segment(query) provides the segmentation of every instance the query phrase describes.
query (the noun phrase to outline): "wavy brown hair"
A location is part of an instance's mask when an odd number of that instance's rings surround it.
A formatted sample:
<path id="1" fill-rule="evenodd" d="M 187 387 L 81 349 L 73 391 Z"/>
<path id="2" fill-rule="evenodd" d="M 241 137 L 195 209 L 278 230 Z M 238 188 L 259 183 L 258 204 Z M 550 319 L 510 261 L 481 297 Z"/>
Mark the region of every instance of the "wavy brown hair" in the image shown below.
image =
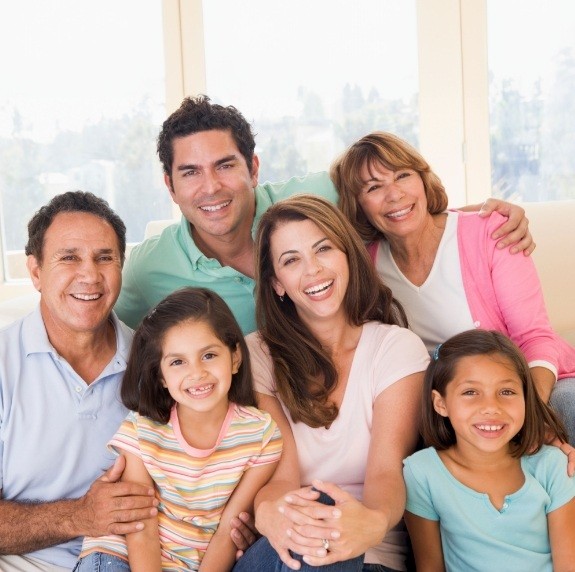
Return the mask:
<path id="1" fill-rule="evenodd" d="M 309 195 L 297 195 L 271 206 L 260 220 L 256 240 L 256 318 L 261 337 L 268 346 L 273 362 L 277 391 L 295 423 L 301 421 L 311 427 L 329 426 L 337 416 L 338 408 L 328 401 L 329 394 L 337 384 L 337 372 L 332 358 L 298 316 L 297 309 L 287 294 L 282 302 L 273 289 L 274 270 L 271 252 L 271 240 L 276 229 L 283 224 L 295 221 L 311 220 L 339 248 L 346 254 L 349 267 L 349 281 L 343 302 L 346 318 L 351 325 L 358 326 L 370 321 L 407 326 L 407 319 L 403 308 L 392 296 L 391 290 L 383 284 L 376 273 L 362 240 L 349 222 L 336 207 L 321 197 Z"/>
<path id="2" fill-rule="evenodd" d="M 511 452 L 516 457 L 537 452 L 546 441 L 549 433 L 566 442 L 567 438 L 566 431 L 555 413 L 539 396 L 528 365 L 520 349 L 508 338 L 500 332 L 483 330 L 468 330 L 453 336 L 436 349 L 425 375 L 422 405 L 422 431 L 425 444 L 440 450 L 447 449 L 456 443 L 456 435 L 449 419 L 436 412 L 433 406 L 432 391 L 436 390 L 441 396 L 445 397 L 446 387 L 455 376 L 458 363 L 464 357 L 488 355 L 497 356 L 507 361 L 521 379 L 524 393 L 525 407 L 525 419 L 523 427 L 511 441 L 515 446 Z"/>
<path id="3" fill-rule="evenodd" d="M 416 149 L 404 140 L 390 133 L 377 131 L 363 137 L 349 147 L 331 166 L 330 176 L 339 194 L 339 206 L 363 239 L 368 242 L 381 239 L 384 235 L 371 224 L 359 204 L 357 198 L 364 185 L 360 173 L 366 164 L 371 173 L 374 165 L 381 165 L 390 170 L 410 169 L 416 171 L 422 179 L 427 200 L 428 212 L 433 215 L 447 210 L 448 198 L 444 187 L 439 178 L 431 169 L 430 165 Z"/>

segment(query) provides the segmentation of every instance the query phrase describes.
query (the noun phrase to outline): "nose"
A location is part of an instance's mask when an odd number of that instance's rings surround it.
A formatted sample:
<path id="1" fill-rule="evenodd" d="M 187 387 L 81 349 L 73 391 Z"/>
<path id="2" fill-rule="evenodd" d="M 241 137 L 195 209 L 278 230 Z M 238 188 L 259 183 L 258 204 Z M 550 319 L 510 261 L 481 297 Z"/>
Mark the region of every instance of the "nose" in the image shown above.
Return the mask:
<path id="1" fill-rule="evenodd" d="M 79 267 L 78 272 L 80 277 L 83 282 L 98 282 L 100 273 L 96 262 L 90 259 L 91 260 L 84 260 Z"/>
<path id="2" fill-rule="evenodd" d="M 322 268 L 322 266 L 317 256 L 313 255 L 309 257 L 309 258 L 306 265 L 306 270 L 308 275 L 316 275 Z"/>
<path id="3" fill-rule="evenodd" d="M 484 395 L 480 405 L 481 405 L 481 409 L 482 413 L 486 413 L 491 414 L 496 413 L 500 411 L 500 405 L 497 396 Z"/>
<path id="4" fill-rule="evenodd" d="M 392 182 L 387 186 L 386 191 L 386 200 L 390 202 L 396 202 L 400 200 L 404 195 L 404 193 L 400 185 L 395 182 Z"/>
<path id="5" fill-rule="evenodd" d="M 204 186 L 205 192 L 208 194 L 215 194 L 221 189 L 222 185 L 217 171 L 215 170 L 207 170 L 205 175 Z"/>
<path id="6" fill-rule="evenodd" d="M 195 383 L 202 380 L 206 376 L 206 372 L 201 362 L 196 364 L 191 364 L 189 368 L 187 373 L 186 378 Z"/>

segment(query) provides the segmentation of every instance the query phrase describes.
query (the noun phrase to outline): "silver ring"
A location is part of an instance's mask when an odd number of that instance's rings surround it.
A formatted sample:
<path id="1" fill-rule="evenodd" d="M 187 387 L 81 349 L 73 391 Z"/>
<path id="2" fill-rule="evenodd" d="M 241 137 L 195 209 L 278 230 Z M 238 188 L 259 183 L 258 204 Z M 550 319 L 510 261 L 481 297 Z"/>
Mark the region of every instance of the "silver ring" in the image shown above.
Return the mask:
<path id="1" fill-rule="evenodd" d="M 322 539 L 323 548 L 327 551 L 329 551 L 330 544 L 328 539 Z"/>

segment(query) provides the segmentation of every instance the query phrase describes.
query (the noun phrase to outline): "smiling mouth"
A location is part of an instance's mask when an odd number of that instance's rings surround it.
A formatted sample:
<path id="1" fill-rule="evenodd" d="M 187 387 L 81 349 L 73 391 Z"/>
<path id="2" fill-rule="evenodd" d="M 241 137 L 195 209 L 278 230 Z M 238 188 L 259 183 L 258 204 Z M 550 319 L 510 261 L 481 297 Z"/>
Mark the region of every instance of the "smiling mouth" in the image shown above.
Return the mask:
<path id="1" fill-rule="evenodd" d="M 392 212 L 385 215 L 388 218 L 399 218 L 408 214 L 413 210 L 413 205 L 409 206 L 411 207 L 397 211 Z"/>
<path id="2" fill-rule="evenodd" d="M 475 425 L 476 428 L 482 431 L 491 432 L 496 432 L 501 430 L 504 426 L 505 425 L 503 425 L 481 424 L 483 425 Z"/>
<path id="3" fill-rule="evenodd" d="M 189 394 L 194 397 L 202 397 L 210 393 L 214 387 L 214 384 L 207 384 L 207 385 L 192 387 L 186 389 L 185 391 Z"/>
<path id="4" fill-rule="evenodd" d="M 308 295 L 311 296 L 316 296 L 321 294 L 330 288 L 334 282 L 334 280 L 330 280 L 323 283 L 317 285 L 303 291 Z"/>
<path id="5" fill-rule="evenodd" d="M 205 212 L 216 212 L 228 206 L 231 202 L 231 200 L 230 200 L 223 203 L 216 205 L 200 206 L 199 209 Z"/>
<path id="6" fill-rule="evenodd" d="M 102 294 L 98 293 L 94 294 L 71 294 L 71 298 L 72 297 L 77 300 L 84 301 L 93 301 L 98 299 L 102 297 Z"/>

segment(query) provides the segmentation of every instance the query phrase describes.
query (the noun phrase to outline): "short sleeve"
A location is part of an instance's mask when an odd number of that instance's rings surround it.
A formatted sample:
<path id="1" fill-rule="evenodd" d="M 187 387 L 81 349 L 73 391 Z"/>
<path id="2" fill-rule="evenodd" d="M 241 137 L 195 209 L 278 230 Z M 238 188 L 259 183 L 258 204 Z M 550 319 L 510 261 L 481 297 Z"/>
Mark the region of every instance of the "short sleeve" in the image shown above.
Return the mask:
<path id="1" fill-rule="evenodd" d="M 439 516 L 432 505 L 431 494 L 424 472 L 417 469 L 420 463 L 414 461 L 413 456 L 404 460 L 403 474 L 406 487 L 407 495 L 406 510 L 417 516 L 430 520 L 439 521 Z"/>
<path id="2" fill-rule="evenodd" d="M 267 347 L 261 338 L 258 332 L 254 332 L 246 337 L 246 342 L 249 352 L 252 371 L 253 381 L 255 391 L 268 395 L 275 396 L 275 384 L 273 367 L 273 363 Z"/>
<path id="3" fill-rule="evenodd" d="M 375 388 L 374 392 L 376 396 L 395 382 L 412 374 L 426 371 L 429 361 L 429 355 L 422 341 L 418 336 L 408 329 L 395 326 L 387 327 L 387 331 L 382 339 L 378 334 L 372 360 L 372 370 L 374 378 Z M 384 327 L 380 326 L 379 330 L 385 332 Z"/>
<path id="4" fill-rule="evenodd" d="M 126 451 L 135 455 L 141 458 L 141 453 L 138 436 L 136 414 L 133 412 L 129 412 L 127 416 L 114 436 L 109 442 L 108 447 L 117 454 L 119 454 L 123 451 Z"/>
<path id="5" fill-rule="evenodd" d="M 281 456 L 283 442 L 281 434 L 276 424 L 269 414 L 265 413 L 265 424 L 262 433 L 262 448 L 258 458 L 252 459 L 251 466 L 260 466 L 272 463 L 278 462 Z"/>

